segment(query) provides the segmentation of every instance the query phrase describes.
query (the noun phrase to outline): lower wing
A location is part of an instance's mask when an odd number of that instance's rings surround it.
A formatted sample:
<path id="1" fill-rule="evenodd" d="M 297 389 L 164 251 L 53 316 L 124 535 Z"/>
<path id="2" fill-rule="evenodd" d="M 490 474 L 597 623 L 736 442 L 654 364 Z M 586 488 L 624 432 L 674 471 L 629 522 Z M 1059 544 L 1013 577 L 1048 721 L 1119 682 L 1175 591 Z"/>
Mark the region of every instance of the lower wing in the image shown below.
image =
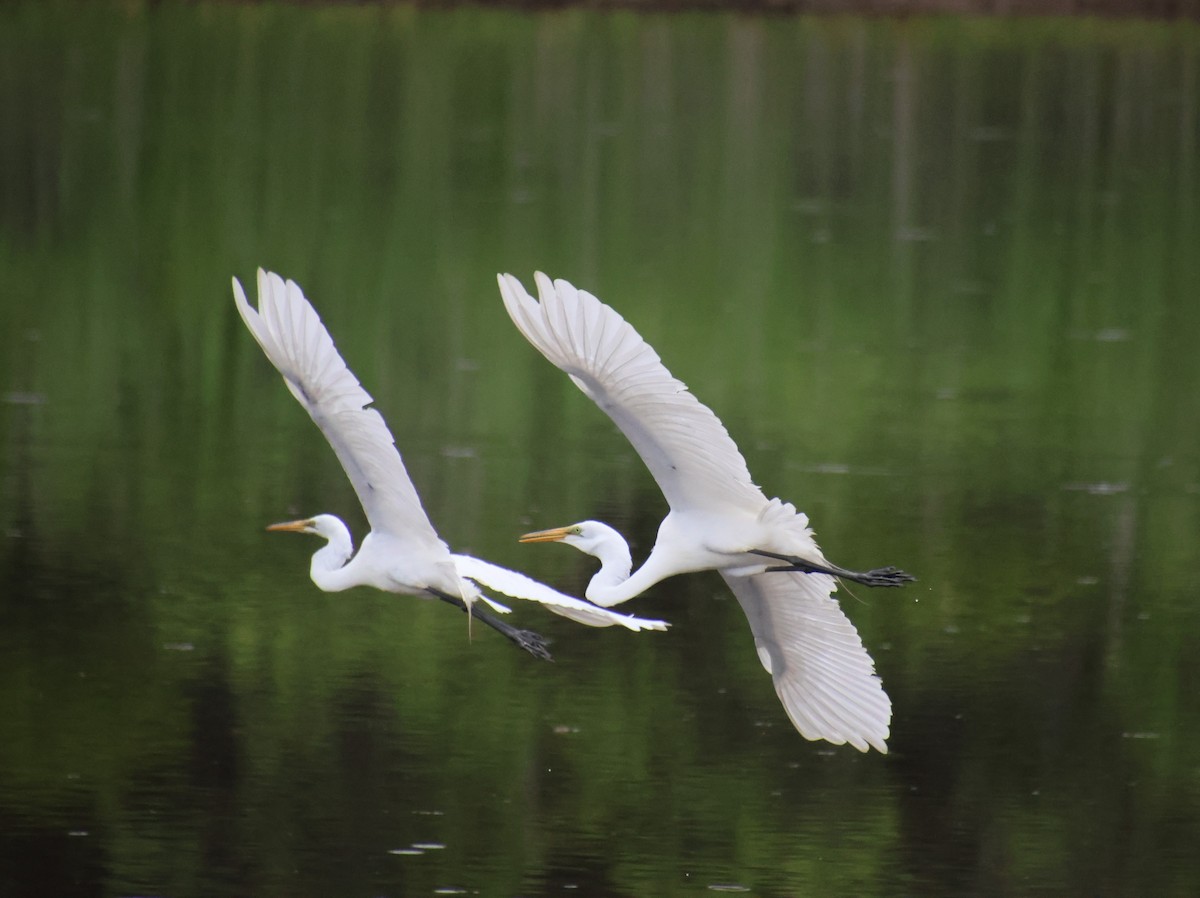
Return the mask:
<path id="1" fill-rule="evenodd" d="M 549 610 L 580 623 L 595 627 L 621 625 L 633 631 L 650 630 L 666 630 L 670 624 L 660 620 L 645 619 L 615 612 L 563 594 L 540 582 L 519 573 L 470 556 L 455 554 L 452 558 L 462 576 L 511 597 L 535 601 L 545 605 Z"/>
<path id="2" fill-rule="evenodd" d="M 741 576 L 721 572 L 724 579 L 735 594 L 751 626 L 760 661 L 772 678 L 778 695 L 791 721 L 805 738 L 840 744 L 848 743 L 864 753 L 870 746 L 885 754 L 892 706 L 858 633 L 832 595 L 835 583 L 828 575 L 778 572 Z"/>

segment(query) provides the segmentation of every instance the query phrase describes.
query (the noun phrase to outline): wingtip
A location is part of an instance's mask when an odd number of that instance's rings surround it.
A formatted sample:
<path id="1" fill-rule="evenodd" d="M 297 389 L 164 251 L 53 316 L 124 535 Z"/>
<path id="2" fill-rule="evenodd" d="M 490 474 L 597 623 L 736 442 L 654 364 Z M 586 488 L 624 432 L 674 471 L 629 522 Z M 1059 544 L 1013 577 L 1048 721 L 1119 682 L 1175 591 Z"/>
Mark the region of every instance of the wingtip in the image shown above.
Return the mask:
<path id="1" fill-rule="evenodd" d="M 882 736 L 867 734 L 862 737 L 866 742 L 860 746 L 855 746 L 864 754 L 869 753 L 870 749 L 873 749 L 882 755 L 888 755 L 888 748 L 885 739 L 890 735 L 886 730 Z"/>
<path id="2" fill-rule="evenodd" d="M 282 289 L 286 289 L 286 283 L 284 278 L 280 275 L 271 271 L 259 269 L 260 283 L 264 283 L 268 290 L 275 291 Z"/>
<path id="3" fill-rule="evenodd" d="M 855 733 L 845 734 L 837 737 L 824 733 L 810 735 L 802 731 L 801 734 L 810 741 L 827 741 L 837 745 L 848 745 L 863 754 L 869 754 L 872 749 L 883 755 L 888 755 L 888 748 L 885 741 L 889 734 L 886 729 L 882 735 L 867 733 Z"/>
<path id="4" fill-rule="evenodd" d="M 524 291 L 518 279 L 509 272 L 497 273 L 497 281 L 503 302 L 507 308 L 514 308 L 519 304 L 519 300 Z"/>
<path id="5" fill-rule="evenodd" d="M 859 732 L 856 736 L 861 744 L 854 744 L 857 749 L 865 754 L 872 749 L 884 755 L 888 754 L 888 749 L 886 741 L 890 736 L 890 727 L 885 723 L 880 731 Z"/>
<path id="6" fill-rule="evenodd" d="M 546 299 L 555 292 L 554 282 L 544 273 L 540 271 L 535 271 L 534 275 L 534 279 L 538 294 L 538 301 L 545 304 Z"/>
<path id="7" fill-rule="evenodd" d="M 238 278 L 235 276 L 231 278 L 233 294 L 236 307 L 240 316 L 253 335 L 258 339 L 258 325 L 259 317 L 258 312 L 248 299 L 244 289 Z"/>
<path id="8" fill-rule="evenodd" d="M 670 628 L 670 623 L 662 620 L 656 619 L 641 618 L 633 615 L 624 615 L 613 612 L 615 618 L 613 622 L 621 625 L 633 632 L 645 632 L 649 631 L 664 632 Z"/>
<path id="9" fill-rule="evenodd" d="M 890 731 L 886 726 L 882 733 L 862 732 L 856 732 L 845 737 L 845 742 L 864 754 L 868 754 L 872 749 L 883 755 L 888 755 L 888 748 L 885 740 L 890 736 Z"/>

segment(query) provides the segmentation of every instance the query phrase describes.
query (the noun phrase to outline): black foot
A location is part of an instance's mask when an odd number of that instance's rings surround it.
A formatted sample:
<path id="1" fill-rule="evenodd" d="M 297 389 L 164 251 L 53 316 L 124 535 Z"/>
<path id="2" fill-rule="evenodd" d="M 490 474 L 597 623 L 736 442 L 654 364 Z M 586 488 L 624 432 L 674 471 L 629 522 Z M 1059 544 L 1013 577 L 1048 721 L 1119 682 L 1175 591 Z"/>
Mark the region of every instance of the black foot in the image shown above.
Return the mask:
<path id="1" fill-rule="evenodd" d="M 871 587 L 898 587 L 917 580 L 914 576 L 893 566 L 876 569 L 865 572 L 851 571 L 832 564 L 824 565 L 799 558 L 770 552 L 763 550 L 751 550 L 755 554 L 786 562 L 787 564 L 768 568 L 769 572 L 787 571 L 809 573 L 823 573 Z"/>
<path id="2" fill-rule="evenodd" d="M 538 658 L 549 661 L 553 660 L 544 638 L 535 632 L 517 628 L 508 624 L 479 608 L 477 604 L 473 604 L 469 609 L 471 616 L 495 630 L 521 648 Z M 430 589 L 433 595 L 465 612 L 469 610 L 464 600 L 440 591 Z"/>
<path id="3" fill-rule="evenodd" d="M 553 660 L 545 639 L 537 633 L 532 631 L 513 628 L 512 634 L 505 634 L 517 645 L 536 657 L 548 661 Z"/>
<path id="4" fill-rule="evenodd" d="M 844 572 L 836 575 L 870 587 L 900 587 L 908 583 L 917 581 L 914 576 L 893 566 L 889 566 L 860 573 L 856 572 Z"/>

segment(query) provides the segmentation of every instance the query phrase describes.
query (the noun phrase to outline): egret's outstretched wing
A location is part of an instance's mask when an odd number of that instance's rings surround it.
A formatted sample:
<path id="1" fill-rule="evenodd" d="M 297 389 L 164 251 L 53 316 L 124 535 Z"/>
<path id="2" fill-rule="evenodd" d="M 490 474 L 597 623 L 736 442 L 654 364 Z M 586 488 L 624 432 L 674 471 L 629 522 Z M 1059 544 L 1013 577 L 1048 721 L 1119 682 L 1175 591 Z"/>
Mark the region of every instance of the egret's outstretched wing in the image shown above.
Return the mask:
<path id="1" fill-rule="evenodd" d="M 664 367 L 656 353 L 618 313 L 595 297 L 561 279 L 553 282 L 540 272 L 535 275 L 540 300 L 534 300 L 511 274 L 497 276 L 508 314 L 524 335 L 546 358 L 563 371 L 605 411 L 638 451 L 673 509 L 748 509 L 757 511 L 767 500 L 752 481 L 744 459 L 719 419 Z"/>
<path id="2" fill-rule="evenodd" d="M 259 345 L 284 378 L 286 385 L 327 438 L 352 483 L 374 532 L 387 534 L 434 562 L 448 561 L 449 550 L 433 529 L 395 446 L 392 435 L 378 410 L 365 407 L 373 401 L 346 365 L 321 320 L 296 283 L 258 269 L 259 310 L 250 307 L 239 281 L 232 279 L 237 309 Z"/>
<path id="3" fill-rule="evenodd" d="M 839 744 L 848 743 L 864 753 L 870 746 L 885 754 L 892 706 L 858 633 L 831 594 L 835 582 L 827 575 L 774 572 L 745 577 L 721 573 L 737 597 L 750 623 L 761 663 L 772 677 L 778 695 L 791 721 L 805 738 Z"/>
<path id="4" fill-rule="evenodd" d="M 452 556 L 460 575 L 508 596 L 542 603 L 550 610 L 577 622 L 596 627 L 620 625 L 634 631 L 647 630 L 666 630 L 669 625 L 665 621 L 640 618 L 615 612 L 563 594 L 544 584 L 517 572 L 468 556 L 456 554 Z"/>

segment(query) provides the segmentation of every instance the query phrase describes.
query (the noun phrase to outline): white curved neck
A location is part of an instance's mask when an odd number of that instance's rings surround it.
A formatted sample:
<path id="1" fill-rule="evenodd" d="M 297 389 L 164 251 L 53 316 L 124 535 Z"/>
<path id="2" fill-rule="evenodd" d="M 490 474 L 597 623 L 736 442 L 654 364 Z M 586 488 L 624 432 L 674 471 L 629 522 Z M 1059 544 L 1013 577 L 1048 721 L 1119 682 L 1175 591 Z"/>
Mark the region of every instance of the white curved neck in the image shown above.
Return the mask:
<path id="1" fill-rule="evenodd" d="M 605 601 L 601 596 L 607 597 L 611 592 L 629 579 L 632 566 L 632 559 L 627 542 L 614 530 L 609 539 L 595 547 L 590 553 L 601 562 L 601 568 L 591 579 L 585 592 L 585 597 L 597 604 L 605 605 L 617 603 Z"/>
<path id="2" fill-rule="evenodd" d="M 345 567 L 353 552 L 353 542 L 350 532 L 343 522 L 331 516 L 332 524 L 328 531 L 318 534 L 328 540 L 327 544 L 313 554 L 310 567 L 310 576 L 314 583 L 323 591 L 334 592 L 344 590 L 356 584 L 355 580 L 348 575 Z"/>
<path id="3" fill-rule="evenodd" d="M 651 586 L 678 571 L 667 568 L 653 550 L 643 566 L 631 575 L 632 560 L 627 542 L 613 529 L 610 537 L 587 551 L 601 561 L 601 568 L 588 584 L 585 595 L 588 600 L 604 607 L 610 607 L 638 596 Z"/>

